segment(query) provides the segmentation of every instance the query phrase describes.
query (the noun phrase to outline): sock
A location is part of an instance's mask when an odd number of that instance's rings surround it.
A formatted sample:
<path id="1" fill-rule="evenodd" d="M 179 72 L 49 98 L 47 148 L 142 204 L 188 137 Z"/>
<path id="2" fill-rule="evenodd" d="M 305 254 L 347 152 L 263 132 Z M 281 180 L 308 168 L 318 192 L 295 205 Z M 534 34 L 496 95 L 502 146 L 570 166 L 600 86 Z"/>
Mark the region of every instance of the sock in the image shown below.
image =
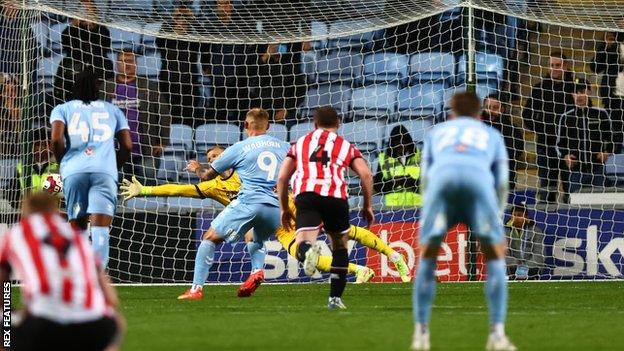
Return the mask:
<path id="1" fill-rule="evenodd" d="M 109 227 L 91 226 L 90 230 L 91 234 L 92 245 L 95 252 L 101 261 L 102 268 L 106 268 L 109 256 Z"/>
<path id="2" fill-rule="evenodd" d="M 297 257 L 295 258 L 301 262 L 305 261 L 305 256 L 306 252 L 310 249 L 312 245 L 309 241 L 303 241 L 298 244 L 297 251 Z"/>
<path id="3" fill-rule="evenodd" d="M 256 271 L 264 268 L 264 263 L 266 254 L 266 250 L 263 243 L 259 243 L 254 241 L 251 241 L 247 243 L 246 247 L 251 257 L 252 273 Z"/>
<path id="4" fill-rule="evenodd" d="M 359 242 L 363 245 L 367 247 L 377 251 L 389 257 L 396 252 L 378 236 L 372 232 L 364 228 L 360 227 L 351 226 L 351 229 L 348 235 L 350 239 L 355 240 Z"/>
<path id="5" fill-rule="evenodd" d="M 418 267 L 414 284 L 413 294 L 414 318 L 416 323 L 427 325 L 429 324 L 432 306 L 435 295 L 435 274 L 436 263 L 434 259 L 421 258 Z"/>
<path id="6" fill-rule="evenodd" d="M 507 284 L 506 267 L 504 259 L 491 260 L 486 263 L 487 267 L 487 280 L 485 288 L 485 292 L 489 307 L 490 323 L 491 326 L 504 323 L 506 318 L 508 292 L 507 291 Z"/>
<path id="7" fill-rule="evenodd" d="M 345 289 L 346 285 L 346 278 L 348 263 L 348 253 L 347 249 L 339 249 L 333 251 L 333 257 L 331 266 L 330 287 L 330 297 L 341 297 Z"/>
<path id="8" fill-rule="evenodd" d="M 214 257 L 215 245 L 212 241 L 206 240 L 202 240 L 198 248 L 197 253 L 195 258 L 195 262 L 193 280 L 193 289 L 202 288 L 209 274 L 210 269 L 213 263 Z"/>

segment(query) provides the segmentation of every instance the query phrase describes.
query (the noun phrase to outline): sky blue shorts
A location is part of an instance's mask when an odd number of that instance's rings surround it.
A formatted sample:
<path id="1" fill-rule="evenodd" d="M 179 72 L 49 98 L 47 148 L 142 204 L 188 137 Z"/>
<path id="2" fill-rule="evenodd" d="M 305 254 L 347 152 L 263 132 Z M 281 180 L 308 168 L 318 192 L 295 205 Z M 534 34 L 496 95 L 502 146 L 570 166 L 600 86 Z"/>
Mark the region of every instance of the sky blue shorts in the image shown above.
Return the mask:
<path id="1" fill-rule="evenodd" d="M 68 220 L 80 219 L 90 214 L 102 214 L 114 217 L 117 201 L 117 180 L 108 174 L 102 173 L 83 173 L 79 174 L 75 174 L 63 179 L 64 192 L 67 208 Z"/>
<path id="2" fill-rule="evenodd" d="M 244 204 L 237 199 L 233 201 L 212 221 L 211 226 L 216 232 L 219 237 L 230 243 L 240 241 L 249 230 L 253 228 L 254 241 L 259 242 L 265 241 L 276 231 L 280 224 L 280 211 L 279 207 L 265 204 Z"/>

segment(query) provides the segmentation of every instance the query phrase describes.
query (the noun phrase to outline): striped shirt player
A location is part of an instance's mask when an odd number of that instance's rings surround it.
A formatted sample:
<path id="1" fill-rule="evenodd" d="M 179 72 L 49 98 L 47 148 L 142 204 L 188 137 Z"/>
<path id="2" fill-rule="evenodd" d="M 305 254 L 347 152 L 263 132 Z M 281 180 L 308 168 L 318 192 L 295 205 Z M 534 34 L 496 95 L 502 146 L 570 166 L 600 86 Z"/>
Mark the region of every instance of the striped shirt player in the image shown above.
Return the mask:
<path id="1" fill-rule="evenodd" d="M 107 280 L 96 263 L 96 257 L 87 238 L 63 219 L 55 210 L 55 200 L 44 194 L 36 194 L 24 200 L 25 216 L 21 221 L 13 226 L 0 240 L 0 264 L 3 281 L 7 279 L 12 270 L 20 281 L 27 317 L 16 329 L 12 347 L 21 350 L 39 349 L 43 347 L 53 349 L 54 344 L 70 350 L 72 345 L 81 350 L 100 350 L 112 344 L 118 331 L 114 306 L 116 299 Z"/>
<path id="2" fill-rule="evenodd" d="M 351 168 L 361 178 L 364 201 L 363 214 L 370 224 L 373 220 L 371 201 L 372 195 L 372 177 L 371 172 L 360 151 L 336 133 L 340 124 L 340 117 L 332 107 L 323 107 L 316 110 L 314 116 L 315 130 L 300 138 L 290 149 L 280 171 L 278 182 L 278 194 L 280 201 L 282 225 L 286 228 L 290 228 L 294 214 L 288 205 L 288 184 L 291 177 L 297 215 L 295 220 L 297 251 L 297 259 L 303 262 L 305 273 L 310 276 L 315 273 L 321 247 L 316 241 L 321 225 L 332 239 L 331 291 L 328 305 L 329 309 L 345 308 L 341 299 L 346 283 L 346 276 L 348 261 L 347 243 L 350 226 L 349 220 L 348 189 L 344 174 L 347 167 Z"/>

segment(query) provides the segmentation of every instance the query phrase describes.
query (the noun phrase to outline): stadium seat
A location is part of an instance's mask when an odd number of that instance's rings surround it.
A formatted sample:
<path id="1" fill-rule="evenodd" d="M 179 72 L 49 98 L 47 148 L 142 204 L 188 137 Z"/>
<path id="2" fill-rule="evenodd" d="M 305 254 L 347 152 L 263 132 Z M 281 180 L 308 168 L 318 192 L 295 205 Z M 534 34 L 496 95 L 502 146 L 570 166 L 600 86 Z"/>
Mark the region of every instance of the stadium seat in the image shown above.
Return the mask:
<path id="1" fill-rule="evenodd" d="M 162 22 L 154 22 L 150 23 L 146 23 L 143 28 L 143 32 L 148 34 L 143 34 L 142 39 L 142 43 L 145 53 L 156 50 L 156 34 L 159 33 L 163 24 Z"/>
<path id="2" fill-rule="evenodd" d="M 11 181 L 16 175 L 16 167 L 19 161 L 18 159 L 0 159 L 0 189 L 5 189 L 9 185 Z"/>
<path id="3" fill-rule="evenodd" d="M 299 115 L 302 117 L 310 117 L 316 108 L 323 106 L 331 105 L 333 107 L 340 113 L 344 113 L 348 111 L 350 100 L 351 102 L 352 91 L 349 86 L 334 83 L 334 84 L 329 83 L 327 84 L 322 84 L 315 88 L 308 90 L 304 100 L 299 109 Z"/>
<path id="4" fill-rule="evenodd" d="M 317 38 L 317 40 L 312 41 L 312 45 L 314 49 L 324 49 L 327 44 L 327 36 L 329 32 L 328 26 L 325 22 L 312 20 L 310 24 L 311 34 L 313 38 Z"/>
<path id="5" fill-rule="evenodd" d="M 389 139 L 392 129 L 398 125 L 402 124 L 408 131 L 410 135 L 415 143 L 419 143 L 423 141 L 427 133 L 433 126 L 433 122 L 429 119 L 417 119 L 413 120 L 408 120 L 396 123 L 388 124 L 386 130 L 385 140 L 384 144 L 387 145 L 389 141 Z"/>
<path id="6" fill-rule="evenodd" d="M 141 43 L 142 37 L 141 35 L 142 25 L 136 23 L 128 22 L 123 23 L 116 23 L 112 26 L 108 28 L 110 32 L 111 42 L 111 46 L 113 50 L 130 49 L 136 52 L 141 51 L 142 47 Z M 134 31 L 129 31 L 120 29 L 114 26 L 118 26 L 124 28 L 134 29 Z"/>
<path id="7" fill-rule="evenodd" d="M 167 200 L 167 208 L 169 212 L 185 213 L 186 212 L 194 212 L 214 208 L 220 205 L 215 201 L 211 199 L 203 199 L 183 197 L 168 197 Z"/>
<path id="8" fill-rule="evenodd" d="M 610 156 L 607 160 L 605 164 L 605 174 L 610 178 L 620 178 L 624 181 L 624 154 L 615 154 Z"/>
<path id="9" fill-rule="evenodd" d="M 362 56 L 359 54 L 346 51 L 336 51 L 317 58 L 314 70 L 316 74 L 316 82 L 340 82 L 344 84 L 348 84 L 357 79 L 361 76 Z"/>
<path id="10" fill-rule="evenodd" d="M 57 23 L 50 26 L 49 32 L 50 48 L 53 52 L 61 53 L 62 49 L 62 32 L 70 25 L 67 23 Z"/>
<path id="11" fill-rule="evenodd" d="M 193 150 L 193 130 L 190 126 L 179 124 L 172 124 L 170 128 L 170 139 L 169 146 L 167 146 L 165 150 L 165 154 L 175 155 L 184 157 L 188 152 Z"/>
<path id="12" fill-rule="evenodd" d="M 398 86 L 393 84 L 378 84 L 353 90 L 351 104 L 351 108 L 354 119 L 370 117 L 385 118 L 391 119 L 396 115 L 396 106 L 398 90 Z"/>
<path id="13" fill-rule="evenodd" d="M 132 210 L 141 212 L 148 211 L 164 211 L 167 207 L 167 197 L 135 197 L 121 204 L 125 207 L 126 210 Z"/>
<path id="14" fill-rule="evenodd" d="M 425 84 L 408 87 L 400 90 L 398 94 L 398 103 L 397 101 L 398 115 L 398 119 L 410 119 L 414 117 L 432 117 L 442 110 L 444 94 L 444 85 L 429 83 L 430 84 Z"/>
<path id="15" fill-rule="evenodd" d="M 161 54 L 157 52 L 147 52 L 143 55 L 136 57 L 137 65 L 137 75 L 146 77 L 152 80 L 157 80 L 162 66 Z"/>
<path id="16" fill-rule="evenodd" d="M 357 121 L 345 123 L 340 126 L 338 133 L 346 138 L 350 142 L 354 144 L 360 151 L 370 153 L 377 152 L 380 146 L 380 143 L 383 138 L 383 134 L 385 129 L 385 123 L 377 120 L 359 120 Z"/>
<path id="17" fill-rule="evenodd" d="M 361 49 L 368 50 L 372 48 L 374 39 L 383 35 L 383 31 L 373 31 L 335 38 L 337 34 L 339 34 L 355 30 L 370 27 L 370 22 L 363 20 L 346 20 L 342 21 L 337 21 L 330 24 L 329 29 L 329 36 L 334 38 L 327 41 L 327 45 L 328 49 L 332 49 L 361 50 Z"/>
<path id="18" fill-rule="evenodd" d="M 408 56 L 395 53 L 375 53 L 373 54 L 369 54 L 364 57 L 363 70 L 363 84 L 365 85 L 377 83 L 394 83 L 404 87 L 407 83 L 408 73 Z"/>
<path id="19" fill-rule="evenodd" d="M 476 88 L 476 92 L 480 99 L 484 99 L 489 95 L 498 91 L 497 87 L 493 85 L 481 84 L 477 84 Z M 450 100 L 453 95 L 458 92 L 466 91 L 466 85 L 461 85 L 459 86 L 449 88 L 444 91 L 444 109 L 450 108 Z"/>
<path id="20" fill-rule="evenodd" d="M 50 49 L 50 44 L 49 40 L 50 32 L 50 26 L 48 21 L 37 21 L 31 24 L 31 29 L 34 36 L 38 44 L 41 49 Z"/>
<path id="21" fill-rule="evenodd" d="M 283 141 L 287 141 L 288 139 L 288 131 L 287 127 L 283 124 L 275 123 L 271 123 L 267 132 L 267 134 L 276 138 Z"/>
<path id="22" fill-rule="evenodd" d="M 498 84 L 503 78 L 503 73 L 504 61 L 502 57 L 496 54 L 480 53 L 476 53 L 475 57 L 476 63 L 476 76 L 477 82 L 481 82 L 491 84 Z M 467 80 L 466 74 L 467 70 L 467 60 L 465 55 L 462 55 L 459 60 L 458 67 L 458 80 L 463 83 Z"/>
<path id="23" fill-rule="evenodd" d="M 301 137 L 302 137 L 314 129 L 314 125 L 313 122 L 302 122 L 294 125 L 290 128 L 289 133 L 289 140 L 291 143 L 295 142 Z"/>
<path id="24" fill-rule="evenodd" d="M 211 123 L 209 124 L 205 124 L 198 127 L 195 132 L 195 145 L 198 159 L 202 161 L 206 161 L 206 150 L 212 146 L 219 145 L 227 147 L 239 141 L 241 137 L 241 132 L 238 125 L 225 123 Z"/>
<path id="25" fill-rule="evenodd" d="M 57 53 L 53 53 L 50 57 L 40 57 L 38 61 L 38 73 L 37 71 L 38 80 L 43 82 L 46 90 L 50 90 L 52 89 L 56 73 L 60 64 L 63 59 L 63 55 Z"/>
<path id="26" fill-rule="evenodd" d="M 446 53 L 429 52 L 430 53 L 415 54 L 411 56 L 409 61 L 410 73 L 410 84 L 413 84 L 427 82 L 437 82 L 441 81 L 446 84 L 449 85 L 453 84 L 455 73 L 455 60 L 452 54 Z"/>

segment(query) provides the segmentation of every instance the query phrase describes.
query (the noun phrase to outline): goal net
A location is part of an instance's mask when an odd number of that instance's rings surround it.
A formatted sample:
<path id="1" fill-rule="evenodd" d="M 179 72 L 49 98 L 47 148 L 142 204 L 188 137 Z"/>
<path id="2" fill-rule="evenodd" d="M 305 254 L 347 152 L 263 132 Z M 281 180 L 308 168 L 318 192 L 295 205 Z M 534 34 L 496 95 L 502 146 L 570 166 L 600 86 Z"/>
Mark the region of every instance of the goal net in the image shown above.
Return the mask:
<path id="1" fill-rule="evenodd" d="M 58 172 L 47 145 L 50 111 L 58 104 L 71 99 L 73 75 L 86 67 L 95 70 L 102 79 L 102 98 L 122 108 L 129 122 L 134 145 L 132 159 L 119 176 L 129 180 L 134 176 L 145 186 L 199 183 L 197 176 L 184 171 L 186 159 L 208 160 L 206 154 L 215 144 L 226 147 L 245 138 L 241 123 L 248 108 L 263 107 L 272 118 L 269 134 L 291 143 L 312 129 L 311 116 L 319 106 L 332 105 L 344 119 L 340 132 L 363 152 L 375 175 L 375 208 L 378 222 L 370 229 L 394 250 L 403 255 L 412 272 L 417 263 L 421 198 L 419 194 L 420 148 L 429 129 L 449 118 L 449 98 L 456 92 L 472 88 L 483 100 L 483 120 L 503 133 L 510 158 L 510 199 L 503 221 L 510 249 L 507 257 L 510 278 L 544 280 L 621 278 L 624 271 L 624 156 L 623 152 L 624 86 L 624 1 L 454 0 L 320 0 L 206 0 L 184 1 L 158 0 L 10 0 L 2 2 L 0 29 L 1 104 L 0 109 L 0 222 L 5 227 L 17 220 L 21 195 L 39 187 L 46 174 Z M 149 196 L 139 196 L 124 202 L 120 196 L 112 231 L 109 272 L 116 282 L 153 283 L 190 282 L 198 240 L 224 206 L 194 188 L 181 194 L 160 189 Z M 443 281 L 481 280 L 485 274 L 475 235 L 461 225 L 450 229 L 438 259 L 437 277 Z M 208 281 L 235 284 L 247 278 L 251 265 L 244 243 L 221 245 Z M 374 269 L 376 282 L 400 281 L 393 260 L 359 237 L 350 242 L 350 261 Z M 276 237 L 267 242 L 266 279 L 275 282 L 310 281 Z M 357 212 L 361 202 L 358 178 L 349 175 L 353 225 L 363 223 Z M 327 279 L 319 273 L 312 280 Z"/>

